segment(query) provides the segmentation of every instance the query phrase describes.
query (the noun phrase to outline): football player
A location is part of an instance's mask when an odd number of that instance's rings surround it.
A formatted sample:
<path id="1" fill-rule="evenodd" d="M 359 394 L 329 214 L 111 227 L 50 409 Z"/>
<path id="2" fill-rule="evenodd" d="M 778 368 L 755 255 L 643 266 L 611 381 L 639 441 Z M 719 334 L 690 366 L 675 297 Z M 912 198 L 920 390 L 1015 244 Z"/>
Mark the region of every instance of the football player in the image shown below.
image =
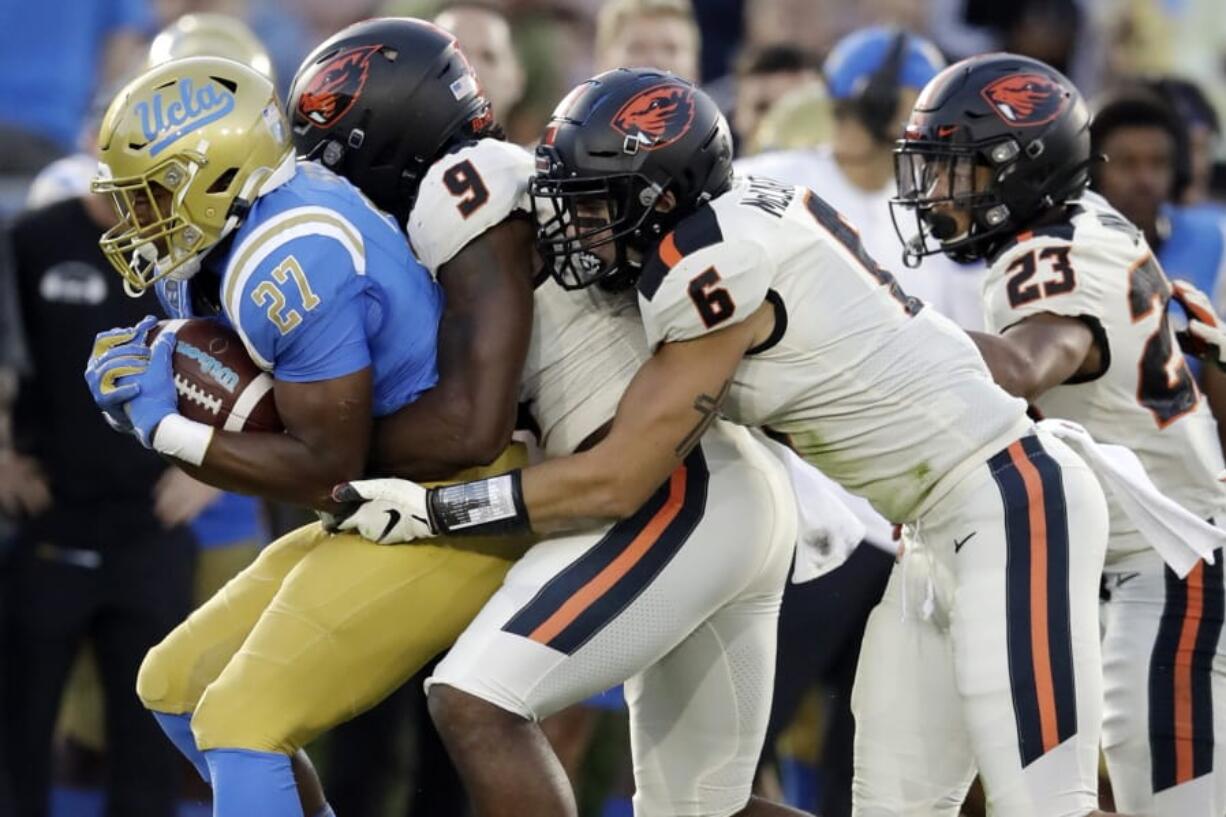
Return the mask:
<path id="1" fill-rule="evenodd" d="M 1085 191 L 1093 163 L 1089 116 L 1079 93 L 1065 77 L 1039 61 L 1002 53 L 963 60 L 935 78 L 920 95 L 897 153 L 898 205 L 917 214 L 916 237 L 900 234 L 913 254 L 940 252 L 958 259 L 986 259 L 990 269 L 984 292 L 987 327 L 997 335 L 976 338 L 999 384 L 1031 402 L 1045 415 L 1078 421 L 1098 440 L 1133 448 L 1160 490 L 1203 518 L 1221 520 L 1226 512 L 1226 492 L 1218 478 L 1224 468 L 1214 420 L 1185 363 L 1166 310 L 1174 292 L 1143 233 L 1097 194 Z M 1117 805 L 1125 811 L 1162 817 L 1217 817 L 1226 812 L 1226 725 L 1216 713 L 1226 706 L 1226 678 L 1218 666 L 1226 654 L 1221 639 L 1226 591 L 1220 550 L 1214 565 L 1201 562 L 1181 580 L 1146 542 L 1115 502 L 1111 500 L 1103 650 L 1105 693 L 1103 742 Z"/>
<path id="2" fill-rule="evenodd" d="M 431 276 L 414 260 L 400 230 L 344 180 L 313 163 L 296 163 L 288 124 L 268 80 L 229 60 L 195 59 L 170 62 L 139 77 L 115 99 L 102 128 L 99 190 L 114 196 L 124 220 L 101 245 L 134 292 L 165 281 L 164 296 L 176 316 L 215 311 L 238 332 L 253 359 L 271 372 L 285 434 L 237 433 L 209 428 L 178 415 L 170 362 L 174 334 L 167 330 L 148 348 L 142 338 L 154 321 L 101 336 L 86 376 L 100 405 L 144 442 L 210 483 L 314 507 L 328 508 L 328 490 L 337 476 L 364 473 L 373 417 L 386 416 L 436 384 L 436 328 L 443 300 Z M 148 654 L 137 681 L 138 693 L 174 742 L 214 784 L 218 814 L 302 814 L 288 758 L 322 730 L 372 705 L 449 643 L 499 583 L 515 549 L 451 548 L 393 561 L 355 537 L 328 537 L 314 524 L 284 537 Z M 454 471 L 453 461 L 481 462 L 487 438 L 503 445 L 513 423 L 516 378 L 489 372 L 491 389 L 509 381 L 499 414 L 469 415 L 471 439 L 440 435 L 415 449 L 438 458 L 418 465 L 423 472 Z M 449 36 L 407 48 L 443 85 L 472 76 Z M 487 106 L 472 84 L 443 110 L 457 130 L 480 118 Z M 327 811 L 308 766 L 299 754 L 298 772 L 308 813 Z M 505 365 L 520 366 L 527 342 L 527 325 L 519 333 L 503 331 Z M 444 426 L 461 410 L 418 414 L 432 431 Z M 457 389 L 453 370 L 435 388 L 472 399 L 487 394 Z M 391 644 L 383 637 L 388 619 L 406 622 Z M 398 452 L 406 454 L 416 442 L 401 438 Z"/>
<path id="3" fill-rule="evenodd" d="M 510 416 L 524 351 L 516 351 L 518 331 L 533 327 L 533 341 L 521 390 L 548 453 L 569 453 L 600 432 L 646 351 L 632 295 L 567 294 L 550 281 L 536 291 L 537 323 L 532 324 L 532 299 L 516 297 L 532 291 L 532 231 L 526 224 L 523 197 L 533 160 L 524 150 L 482 137 L 493 124 L 483 110 L 464 110 L 477 88 L 451 37 L 431 26 L 408 20 L 374 20 L 346 29 L 317 48 L 295 80 L 291 104 L 298 147 L 359 182 L 375 202 L 416 224 L 417 249 L 448 295 L 439 332 L 439 385 L 376 426 L 378 460 L 402 474 L 465 458 L 473 394 L 446 382 L 460 373 Z M 323 537 L 315 525 L 271 545 L 270 552 L 166 639 L 146 660 L 139 686 L 145 704 L 178 729 L 180 749 L 236 747 L 270 762 L 382 698 L 452 640 L 496 587 L 518 550 L 486 539 L 484 553 L 449 546 L 391 560 L 388 549 L 367 546 L 356 536 Z M 643 569 L 672 554 L 680 567 L 696 556 L 693 540 L 710 540 L 712 527 L 741 533 L 720 540 L 729 553 L 731 582 L 689 583 L 694 604 L 757 593 L 766 600 L 747 613 L 763 663 L 772 664 L 774 613 L 790 547 L 791 492 L 778 495 L 779 466 L 735 428 L 705 447 L 706 464 L 690 474 L 685 513 L 672 526 L 649 528 L 661 546 L 602 602 L 610 605 L 644 584 Z M 592 560 L 613 559 L 628 545 L 644 546 L 629 524 L 556 541 L 553 560 L 593 550 Z M 760 686 L 749 686 L 742 708 L 765 714 Z M 200 301 L 174 288 L 168 295 L 176 303 Z M 692 536 L 683 521 L 707 514 Z M 420 447 L 438 453 L 434 462 L 415 453 Z M 588 615 L 579 624 L 596 627 L 600 616 Z M 510 381 L 509 399 L 498 390 Z M 744 547 L 752 532 L 758 546 Z M 264 782 L 244 802 L 254 802 Z M 758 560 L 737 568 L 736 559 Z M 715 500 L 722 510 L 704 511 Z"/>
<path id="4" fill-rule="evenodd" d="M 579 86 L 561 102 L 545 132 L 530 193 L 543 223 L 537 244 L 563 288 L 635 286 L 652 357 L 637 371 L 606 437 L 591 449 L 501 477 L 437 490 L 394 479 L 342 485 L 335 496 L 366 500 L 342 523 L 386 543 L 485 531 L 526 531 L 582 517 L 627 518 L 691 450 L 719 411 L 744 424 L 768 427 L 835 480 L 868 498 L 887 519 L 904 525 L 907 552 L 869 626 L 868 664 L 858 693 L 881 704 L 858 714 L 877 741 L 858 769 L 857 807 L 862 814 L 954 814 L 977 768 L 1000 815 L 1086 815 L 1095 811 L 1102 682 L 1095 599 L 1106 540 L 1106 504 L 1096 478 L 1070 449 L 1029 423 L 1023 402 L 997 388 L 967 335 L 908 296 L 864 250 L 853 227 L 811 191 L 761 178 L 734 178 L 727 126 L 710 98 L 683 80 L 645 68 L 607 72 Z M 522 725 L 554 680 L 548 667 L 565 659 L 528 635 L 557 625 L 519 583 L 507 582 L 439 666 L 431 683 L 432 710 L 471 790 L 488 803 L 516 785 L 520 813 L 563 814 L 555 799 L 532 797 L 550 775 Z M 732 814 L 744 806 L 747 789 L 714 802 L 709 792 L 726 784 L 696 768 L 676 778 L 655 761 L 678 750 L 665 730 L 642 746 L 636 769 L 672 793 L 674 814 Z M 674 703 L 654 711 L 664 724 L 702 697 L 713 675 L 694 665 L 689 683 L 674 687 Z M 899 625 L 911 575 L 929 576 L 931 591 Z M 581 612 L 589 594 L 580 592 L 559 609 Z M 909 735 L 902 753 L 888 745 L 899 729 Z"/>

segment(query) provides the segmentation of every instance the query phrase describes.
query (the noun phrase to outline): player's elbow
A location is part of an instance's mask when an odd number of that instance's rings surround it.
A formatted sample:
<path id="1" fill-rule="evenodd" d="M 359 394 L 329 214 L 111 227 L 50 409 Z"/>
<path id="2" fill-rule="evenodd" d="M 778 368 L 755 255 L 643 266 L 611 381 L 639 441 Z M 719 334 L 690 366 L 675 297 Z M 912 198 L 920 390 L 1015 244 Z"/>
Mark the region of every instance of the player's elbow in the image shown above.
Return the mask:
<path id="1" fill-rule="evenodd" d="M 510 443 L 514 425 L 514 413 L 512 409 L 501 411 L 495 407 L 483 406 L 475 401 L 463 398 L 452 402 L 449 424 L 453 432 L 450 436 L 453 444 L 453 451 L 449 459 L 459 467 L 485 466 L 494 462 Z"/>

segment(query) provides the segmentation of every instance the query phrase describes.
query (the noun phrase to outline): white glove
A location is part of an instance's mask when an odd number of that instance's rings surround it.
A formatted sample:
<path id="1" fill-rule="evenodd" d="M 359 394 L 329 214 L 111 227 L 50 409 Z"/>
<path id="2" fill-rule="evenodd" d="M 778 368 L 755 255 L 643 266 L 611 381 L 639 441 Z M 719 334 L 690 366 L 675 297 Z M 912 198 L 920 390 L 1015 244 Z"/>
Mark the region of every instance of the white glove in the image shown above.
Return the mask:
<path id="1" fill-rule="evenodd" d="M 1214 362 L 1226 369 L 1226 331 L 1209 298 L 1202 292 L 1186 281 L 1178 280 L 1173 282 L 1172 298 L 1182 306 L 1187 315 L 1187 329 L 1176 333 L 1181 348 L 1185 353 Z"/>
<path id="2" fill-rule="evenodd" d="M 340 519 L 334 530 L 355 532 L 363 537 L 379 544 L 396 544 L 434 537 L 438 535 L 430 523 L 427 508 L 427 489 L 411 481 L 398 479 L 372 479 L 343 483 L 334 488 L 332 494 L 334 500 L 343 503 L 360 503 L 349 515 L 337 514 Z"/>

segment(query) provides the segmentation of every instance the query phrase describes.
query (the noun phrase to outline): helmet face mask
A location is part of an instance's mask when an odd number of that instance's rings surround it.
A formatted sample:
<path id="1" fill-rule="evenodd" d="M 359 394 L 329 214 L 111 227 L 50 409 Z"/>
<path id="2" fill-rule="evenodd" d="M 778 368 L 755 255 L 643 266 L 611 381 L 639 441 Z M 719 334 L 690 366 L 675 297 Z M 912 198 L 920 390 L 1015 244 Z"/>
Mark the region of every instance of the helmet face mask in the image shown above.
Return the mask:
<path id="1" fill-rule="evenodd" d="M 953 145 L 945 142 L 899 141 L 894 156 L 897 193 L 890 201 L 891 215 L 896 233 L 905 248 L 904 256 L 911 265 L 923 257 L 942 253 L 963 263 L 982 258 L 984 245 L 1009 228 L 1009 208 L 995 192 L 993 180 L 1007 174 L 1009 161 L 1017 155 L 1016 145 L 1009 141 L 986 147 Z M 993 168 L 984 153 L 1000 160 L 1003 166 Z"/>
<path id="2" fill-rule="evenodd" d="M 537 246 L 546 267 L 564 289 L 580 289 L 637 271 L 645 251 L 662 236 L 666 223 L 666 213 L 654 207 L 664 191 L 641 173 L 625 173 L 589 178 L 555 178 L 538 174 L 530 183 L 529 192 L 538 229 Z"/>

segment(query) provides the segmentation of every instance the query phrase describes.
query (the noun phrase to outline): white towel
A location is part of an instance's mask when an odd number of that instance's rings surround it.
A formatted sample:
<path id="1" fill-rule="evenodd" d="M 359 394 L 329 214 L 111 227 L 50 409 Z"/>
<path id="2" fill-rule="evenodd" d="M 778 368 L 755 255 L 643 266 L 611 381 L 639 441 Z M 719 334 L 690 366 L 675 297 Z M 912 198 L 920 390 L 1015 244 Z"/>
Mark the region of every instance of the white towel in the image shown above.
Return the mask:
<path id="1" fill-rule="evenodd" d="M 1134 452 L 1121 445 L 1097 443 L 1081 425 L 1062 419 L 1046 419 L 1037 425 L 1070 445 L 1080 454 L 1141 534 L 1180 578 L 1185 578 L 1201 558 L 1209 564 L 1214 564 L 1213 550 L 1226 545 L 1226 532 L 1211 525 L 1160 492 L 1154 485 Z"/>
<path id="2" fill-rule="evenodd" d="M 783 463 L 787 469 L 795 496 L 798 512 L 798 540 L 792 582 L 796 584 L 808 582 L 828 573 L 843 564 L 853 551 L 866 537 L 866 526 L 831 489 L 832 485 L 824 475 L 786 446 L 763 435 L 758 437 Z"/>

